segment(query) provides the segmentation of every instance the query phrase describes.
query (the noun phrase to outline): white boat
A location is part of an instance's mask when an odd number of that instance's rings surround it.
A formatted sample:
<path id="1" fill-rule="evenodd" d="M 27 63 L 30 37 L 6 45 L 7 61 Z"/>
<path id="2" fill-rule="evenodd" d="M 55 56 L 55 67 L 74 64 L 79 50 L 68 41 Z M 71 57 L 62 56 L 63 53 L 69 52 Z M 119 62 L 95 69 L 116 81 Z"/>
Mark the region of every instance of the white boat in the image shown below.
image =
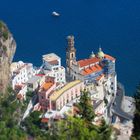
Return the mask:
<path id="1" fill-rule="evenodd" d="M 60 16 L 60 14 L 54 11 L 52 13 L 53 16 Z"/>

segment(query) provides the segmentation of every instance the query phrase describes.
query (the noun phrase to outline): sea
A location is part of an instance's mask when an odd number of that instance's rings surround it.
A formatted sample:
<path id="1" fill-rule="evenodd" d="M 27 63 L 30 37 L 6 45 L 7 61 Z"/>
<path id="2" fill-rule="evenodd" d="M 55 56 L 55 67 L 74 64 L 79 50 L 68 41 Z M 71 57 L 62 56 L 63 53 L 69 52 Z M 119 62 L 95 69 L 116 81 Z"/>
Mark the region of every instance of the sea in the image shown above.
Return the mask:
<path id="1" fill-rule="evenodd" d="M 99 46 L 101 46 L 104 53 L 112 55 L 116 58 L 116 68 L 118 79 L 125 87 L 126 95 L 133 96 L 135 91 L 136 86 L 140 80 L 140 13 L 140 0 L 0 0 L 0 19 L 6 22 L 15 39 L 17 44 L 17 48 L 16 53 L 14 57 L 14 61 L 18 61 L 21 60 L 25 62 L 30 62 L 39 67 L 42 63 L 42 55 L 53 52 L 60 56 L 62 59 L 62 65 L 66 66 L 65 65 L 65 53 L 67 45 L 66 37 L 69 35 L 74 35 L 75 39 L 75 46 L 77 50 L 77 60 L 81 59 L 88 58 L 92 51 L 97 54 Z M 57 12 L 61 15 L 58 17 L 53 17 L 52 14 L 53 10 Z"/>

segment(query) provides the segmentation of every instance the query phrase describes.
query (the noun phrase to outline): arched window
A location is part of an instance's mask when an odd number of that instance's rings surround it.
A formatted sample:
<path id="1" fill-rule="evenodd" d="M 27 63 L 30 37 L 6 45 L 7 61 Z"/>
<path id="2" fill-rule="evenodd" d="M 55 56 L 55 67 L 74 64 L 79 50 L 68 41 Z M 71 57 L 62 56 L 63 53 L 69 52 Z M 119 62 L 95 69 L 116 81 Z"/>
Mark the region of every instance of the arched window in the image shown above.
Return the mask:
<path id="1" fill-rule="evenodd" d="M 72 52 L 71 56 L 73 59 L 74 56 Z"/>

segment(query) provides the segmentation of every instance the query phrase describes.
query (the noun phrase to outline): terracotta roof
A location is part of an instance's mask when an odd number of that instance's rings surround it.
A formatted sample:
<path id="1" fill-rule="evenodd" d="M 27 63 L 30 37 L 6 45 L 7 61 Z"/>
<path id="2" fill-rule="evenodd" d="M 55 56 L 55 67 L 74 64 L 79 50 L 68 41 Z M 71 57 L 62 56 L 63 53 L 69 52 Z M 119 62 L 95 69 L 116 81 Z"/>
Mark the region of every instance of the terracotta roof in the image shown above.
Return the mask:
<path id="1" fill-rule="evenodd" d="M 80 73 L 83 75 L 88 75 L 92 73 L 101 71 L 102 69 L 103 68 L 99 65 L 97 64 L 91 67 L 89 67 L 85 69 Z"/>
<path id="2" fill-rule="evenodd" d="M 89 65 L 100 61 L 100 58 L 96 57 L 94 57 L 92 58 L 80 60 L 79 59 L 78 63 L 80 67 L 88 66 Z M 116 60 L 115 59 L 115 58 L 109 55 L 105 54 L 104 57 L 112 61 Z"/>
<path id="3" fill-rule="evenodd" d="M 48 90 L 54 83 L 50 82 L 46 82 L 40 87 L 44 90 Z"/>
<path id="4" fill-rule="evenodd" d="M 82 60 L 80 60 L 78 62 L 79 66 L 82 67 L 95 63 L 100 61 L 100 59 L 96 57 L 91 58 Z"/>
<path id="5" fill-rule="evenodd" d="M 100 76 L 95 79 L 98 81 L 105 76 L 103 75 L 105 74 L 101 74 Z"/>
<path id="6" fill-rule="evenodd" d="M 112 61 L 116 60 L 115 59 L 115 58 L 109 55 L 105 54 L 105 56 L 104 57 Z"/>
<path id="7" fill-rule="evenodd" d="M 35 74 L 36 76 L 40 76 L 41 77 L 45 75 L 46 74 Z"/>
<path id="8" fill-rule="evenodd" d="M 47 118 L 42 118 L 41 121 L 42 123 L 46 123 L 50 120 Z"/>

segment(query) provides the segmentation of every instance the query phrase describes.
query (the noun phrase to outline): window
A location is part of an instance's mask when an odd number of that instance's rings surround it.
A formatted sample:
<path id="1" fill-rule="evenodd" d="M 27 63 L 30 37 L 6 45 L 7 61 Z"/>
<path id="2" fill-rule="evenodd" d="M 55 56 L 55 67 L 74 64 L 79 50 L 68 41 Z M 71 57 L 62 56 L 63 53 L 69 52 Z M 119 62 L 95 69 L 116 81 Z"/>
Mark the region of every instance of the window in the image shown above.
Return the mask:
<path id="1" fill-rule="evenodd" d="M 73 57 L 73 52 L 71 55 L 72 59 Z"/>
<path id="2" fill-rule="evenodd" d="M 69 102 L 68 98 L 67 100 L 67 104 Z"/>

